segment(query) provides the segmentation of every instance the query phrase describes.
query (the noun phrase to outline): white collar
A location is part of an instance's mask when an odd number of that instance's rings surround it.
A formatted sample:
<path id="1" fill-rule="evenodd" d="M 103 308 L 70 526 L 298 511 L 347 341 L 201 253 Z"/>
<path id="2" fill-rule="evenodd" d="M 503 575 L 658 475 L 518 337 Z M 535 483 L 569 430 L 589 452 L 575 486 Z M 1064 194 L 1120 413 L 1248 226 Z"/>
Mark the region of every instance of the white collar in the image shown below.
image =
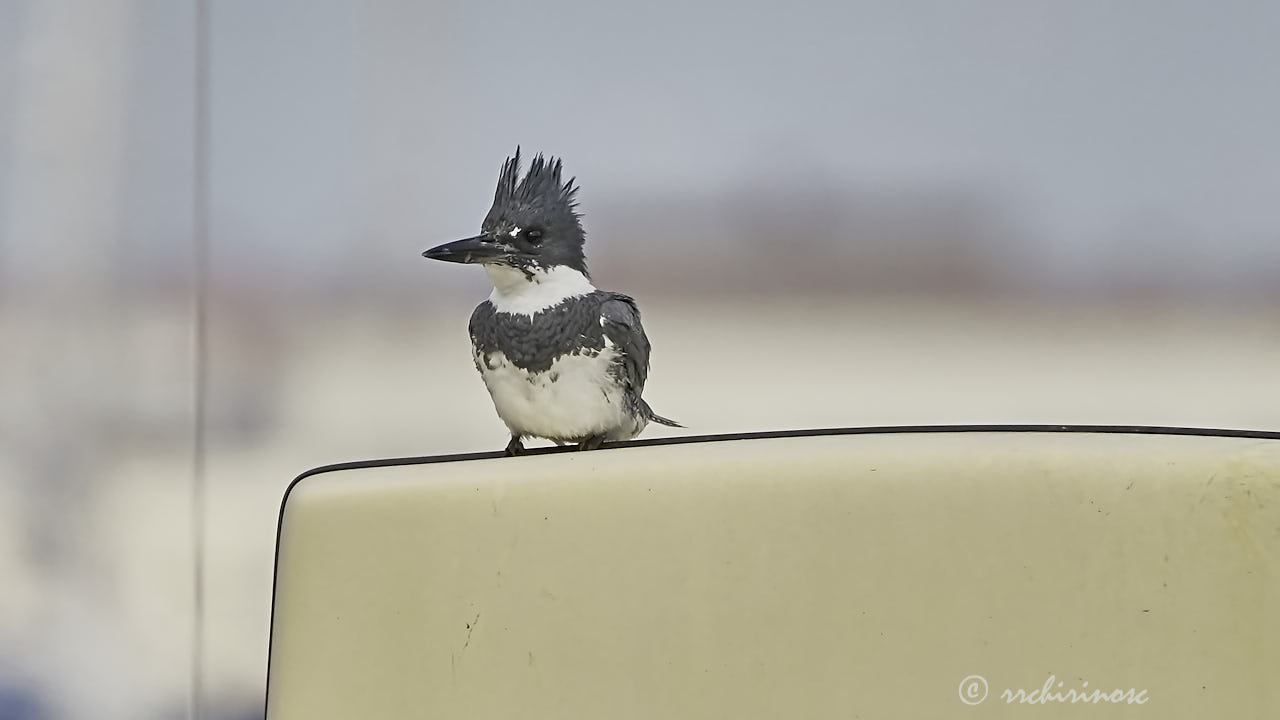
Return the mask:
<path id="1" fill-rule="evenodd" d="M 485 264 L 484 268 L 495 286 L 489 300 L 498 312 L 531 316 L 560 304 L 568 299 L 585 295 L 597 290 L 585 274 L 571 267 L 560 265 L 549 268 L 534 268 L 530 270 L 531 277 L 523 270 L 500 264 Z"/>

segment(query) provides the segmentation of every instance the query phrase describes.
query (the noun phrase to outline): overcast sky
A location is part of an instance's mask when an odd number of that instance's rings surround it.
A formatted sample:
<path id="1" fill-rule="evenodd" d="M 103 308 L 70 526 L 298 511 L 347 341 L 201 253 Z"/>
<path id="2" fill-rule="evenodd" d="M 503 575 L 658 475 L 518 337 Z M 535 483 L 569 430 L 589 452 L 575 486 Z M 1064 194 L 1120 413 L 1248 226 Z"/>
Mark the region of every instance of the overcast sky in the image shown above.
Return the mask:
<path id="1" fill-rule="evenodd" d="M 220 261 L 291 273 L 410 262 L 404 251 L 473 232 L 487 206 L 497 167 L 516 144 L 561 155 L 582 183 L 584 208 L 645 196 L 715 197 L 740 188 L 820 182 L 865 189 L 968 188 L 996 201 L 1029 238 L 1041 274 L 1071 278 L 1117 263 L 1197 268 L 1221 275 L 1280 261 L 1280 4 L 1263 2 L 1071 1 L 694 3 L 662 0 L 624 5 L 581 1 L 420 3 L 219 0 L 213 3 L 213 237 Z M 23 209 L 36 196 L 76 205 L 53 177 L 32 175 L 47 160 L 23 150 L 42 113 L 101 113 L 102 95 L 65 93 L 60 106 L 48 105 L 50 77 L 114 73 L 124 117 L 114 135 L 124 152 L 97 165 L 122 209 L 112 217 L 126 246 L 173 254 L 188 220 L 191 8 L 178 3 L 103 2 L 96 13 L 124 19 L 65 28 L 75 15 L 30 0 L 3 4 L 0 58 L 10 70 L 0 75 L 1 125 L 9 140 L 0 159 L 0 205 L 19 217 L 0 227 L 9 258 L 35 257 L 42 250 L 15 247 L 57 222 Z M 658 242 L 687 243 L 677 228 L 666 227 Z M 53 70 L 32 61 L 33 56 L 53 57 Z"/>

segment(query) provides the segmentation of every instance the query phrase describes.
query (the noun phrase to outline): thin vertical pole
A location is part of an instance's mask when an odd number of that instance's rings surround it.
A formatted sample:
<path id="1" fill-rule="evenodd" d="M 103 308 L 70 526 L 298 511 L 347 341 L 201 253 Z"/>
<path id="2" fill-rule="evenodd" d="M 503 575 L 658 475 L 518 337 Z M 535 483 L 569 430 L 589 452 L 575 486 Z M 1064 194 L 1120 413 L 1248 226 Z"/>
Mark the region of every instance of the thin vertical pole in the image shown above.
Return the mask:
<path id="1" fill-rule="evenodd" d="M 206 450 L 208 355 L 209 229 L 208 222 L 209 157 L 209 76 L 210 10 L 208 0 L 195 0 L 194 47 L 193 168 L 192 196 L 193 252 L 193 408 L 191 525 L 193 561 L 193 619 L 191 645 L 191 668 L 188 715 L 191 720 L 199 720 L 203 717 L 204 689 L 206 506 Z"/>

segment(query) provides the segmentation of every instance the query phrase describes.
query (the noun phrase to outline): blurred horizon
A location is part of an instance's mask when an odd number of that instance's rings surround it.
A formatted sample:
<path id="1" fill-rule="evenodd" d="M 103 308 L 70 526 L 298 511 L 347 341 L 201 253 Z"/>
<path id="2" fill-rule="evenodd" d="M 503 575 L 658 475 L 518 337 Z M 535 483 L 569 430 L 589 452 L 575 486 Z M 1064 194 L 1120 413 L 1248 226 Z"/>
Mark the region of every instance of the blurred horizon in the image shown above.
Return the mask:
<path id="1" fill-rule="evenodd" d="M 822 284 L 853 292 L 931 288 L 1073 297 L 1134 293 L 1266 297 L 1280 296 L 1280 212 L 1268 191 L 1280 186 L 1280 102 L 1274 37 L 1280 34 L 1280 8 L 1253 4 L 1061 3 L 1032 8 L 1011 0 L 961 4 L 872 2 L 747 9 L 732 16 L 670 2 L 612 11 L 581 5 L 357 3 L 287 1 L 264 8 L 240 1 L 212 5 L 211 191 L 215 287 L 257 285 L 323 293 L 332 286 L 413 287 L 439 271 L 414 262 L 416 250 L 473 232 L 487 208 L 499 163 L 516 148 L 560 156 L 579 179 L 594 267 L 624 266 L 682 292 L 720 292 L 783 264 L 778 290 L 814 289 L 801 270 L 824 269 Z M 1 97 L 0 201 L 0 293 L 89 280 L 128 287 L 190 287 L 192 6 L 113 1 L 72 12 L 77 3 L 6 3 L 0 10 Z M 532 64 L 513 73 L 506 52 L 468 52 L 491 42 L 513 43 Z M 62 230 L 104 239 L 68 250 Z M 52 182 L 76 192 L 70 207 L 44 191 Z M 725 36 L 696 33 L 712 17 Z M 961 23 L 998 13 L 1001 23 Z"/>

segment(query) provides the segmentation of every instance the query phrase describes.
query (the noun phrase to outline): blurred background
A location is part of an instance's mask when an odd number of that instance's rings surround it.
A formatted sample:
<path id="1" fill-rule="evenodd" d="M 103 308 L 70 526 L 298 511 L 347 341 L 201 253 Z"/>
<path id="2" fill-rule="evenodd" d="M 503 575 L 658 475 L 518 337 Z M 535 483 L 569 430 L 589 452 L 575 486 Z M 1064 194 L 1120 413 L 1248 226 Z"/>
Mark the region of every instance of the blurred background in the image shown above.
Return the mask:
<path id="1" fill-rule="evenodd" d="M 422 260 L 421 249 L 474 233 L 488 207 L 500 162 L 517 147 L 560 155 L 579 180 L 594 279 L 639 298 L 655 348 L 648 399 L 694 433 L 910 423 L 1113 423 L 1280 429 L 1280 93 L 1280 5 L 1262 2 L 1070 1 L 634 2 L 211 1 L 209 228 L 210 232 L 206 718 L 260 718 L 265 675 L 275 521 L 282 492 L 297 473 L 333 461 L 499 449 L 508 439 L 471 364 L 465 322 L 489 288 L 480 270 Z M 194 6 L 189 2 L 0 0 L 0 719 L 177 718 L 186 712 L 192 620 Z"/>

